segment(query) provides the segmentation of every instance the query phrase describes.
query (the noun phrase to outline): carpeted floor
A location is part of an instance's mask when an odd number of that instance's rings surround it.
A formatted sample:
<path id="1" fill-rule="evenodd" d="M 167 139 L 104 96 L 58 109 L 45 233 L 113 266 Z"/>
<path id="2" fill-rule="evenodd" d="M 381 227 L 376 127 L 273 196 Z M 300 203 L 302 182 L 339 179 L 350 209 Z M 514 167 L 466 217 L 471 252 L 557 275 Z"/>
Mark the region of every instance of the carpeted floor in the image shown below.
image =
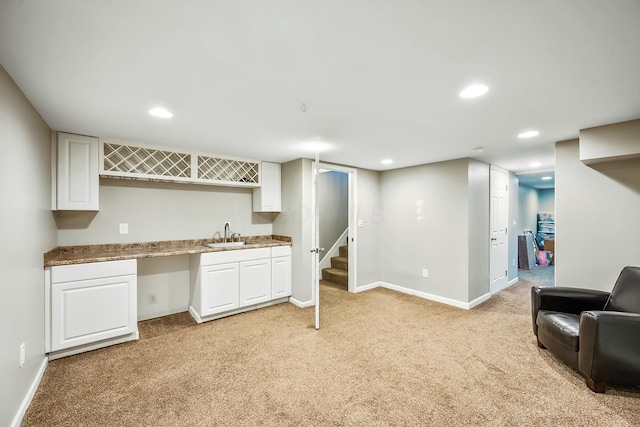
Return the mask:
<path id="1" fill-rule="evenodd" d="M 24 426 L 84 426 L 340 425 L 527 426 L 640 426 L 640 390 L 636 388 L 609 387 L 606 394 L 592 394 L 579 375 L 536 346 L 531 327 L 529 292 L 532 280 L 522 280 L 475 309 L 467 311 L 380 288 L 353 295 L 331 286 L 322 286 L 322 330 L 313 329 L 313 308 L 301 309 L 287 303 L 198 325 L 185 313 L 140 323 L 141 340 L 50 362 L 24 422 Z"/>
<path id="2" fill-rule="evenodd" d="M 555 266 L 537 266 L 529 270 L 519 269 L 518 272 L 519 279 L 522 281 L 528 281 L 537 285 L 542 286 L 554 286 L 555 282 Z"/>

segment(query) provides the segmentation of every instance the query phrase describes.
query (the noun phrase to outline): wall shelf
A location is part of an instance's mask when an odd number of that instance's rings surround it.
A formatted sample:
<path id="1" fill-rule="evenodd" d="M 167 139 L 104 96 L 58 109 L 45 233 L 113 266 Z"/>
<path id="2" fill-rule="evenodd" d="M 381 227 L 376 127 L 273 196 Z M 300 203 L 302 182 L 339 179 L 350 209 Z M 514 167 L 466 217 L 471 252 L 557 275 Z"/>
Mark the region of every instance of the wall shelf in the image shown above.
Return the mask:
<path id="1" fill-rule="evenodd" d="M 100 148 L 100 176 L 114 178 L 203 184 L 245 187 L 257 187 L 261 186 L 260 175 L 261 162 L 253 160 L 235 158 L 152 146 L 137 144 L 101 141 Z"/>

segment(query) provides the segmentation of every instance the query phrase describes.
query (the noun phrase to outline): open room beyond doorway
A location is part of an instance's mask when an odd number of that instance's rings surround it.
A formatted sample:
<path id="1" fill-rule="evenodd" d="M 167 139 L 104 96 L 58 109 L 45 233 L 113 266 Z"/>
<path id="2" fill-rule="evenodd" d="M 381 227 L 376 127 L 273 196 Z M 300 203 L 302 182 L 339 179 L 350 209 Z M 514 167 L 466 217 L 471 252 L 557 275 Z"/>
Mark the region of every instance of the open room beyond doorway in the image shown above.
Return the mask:
<path id="1" fill-rule="evenodd" d="M 532 277 L 543 282 L 550 287 L 555 285 L 555 268 L 556 263 L 555 240 L 555 179 L 554 171 L 547 170 L 533 173 L 519 174 L 518 199 L 518 239 L 519 277 L 526 279 Z"/>

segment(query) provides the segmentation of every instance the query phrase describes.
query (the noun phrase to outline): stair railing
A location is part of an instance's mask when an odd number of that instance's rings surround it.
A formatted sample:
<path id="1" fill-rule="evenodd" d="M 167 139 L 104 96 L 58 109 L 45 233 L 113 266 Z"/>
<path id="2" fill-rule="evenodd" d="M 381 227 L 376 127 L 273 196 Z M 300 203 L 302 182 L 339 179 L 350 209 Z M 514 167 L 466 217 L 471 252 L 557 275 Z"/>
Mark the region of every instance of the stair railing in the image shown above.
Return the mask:
<path id="1" fill-rule="evenodd" d="M 329 268 L 331 264 L 331 258 L 334 257 L 339 256 L 339 246 L 345 246 L 345 242 L 347 241 L 348 233 L 349 229 L 347 227 L 344 231 L 332 246 L 323 256 L 320 261 L 320 266 L 319 271 L 325 268 Z"/>

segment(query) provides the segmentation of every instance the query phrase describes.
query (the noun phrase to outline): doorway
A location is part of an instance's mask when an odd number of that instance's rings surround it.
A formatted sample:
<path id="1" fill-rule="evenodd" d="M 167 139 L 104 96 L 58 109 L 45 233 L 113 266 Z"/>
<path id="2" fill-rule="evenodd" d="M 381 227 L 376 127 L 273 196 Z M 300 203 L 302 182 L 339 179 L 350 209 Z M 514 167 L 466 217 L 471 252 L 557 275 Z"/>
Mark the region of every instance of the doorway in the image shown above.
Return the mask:
<path id="1" fill-rule="evenodd" d="M 331 235 L 336 234 L 336 241 L 332 243 L 332 247 L 340 247 L 342 236 L 346 233 L 346 242 L 348 249 L 348 258 L 347 291 L 354 293 L 357 281 L 357 254 L 356 235 L 357 195 L 356 191 L 357 185 L 357 169 L 322 163 L 316 160 L 313 164 L 312 172 L 313 176 L 312 185 L 311 207 L 315 215 L 312 228 L 312 237 L 313 247 L 311 248 L 313 273 L 312 278 L 313 299 L 316 309 L 316 329 L 319 329 L 320 320 L 319 316 L 320 310 L 320 281 L 322 273 L 320 262 L 326 251 L 331 251 L 332 248 L 324 248 L 321 243 L 321 237 L 320 224 L 323 213 L 322 200 L 329 200 L 320 193 L 321 189 L 319 186 L 321 174 L 330 173 L 339 173 L 333 178 L 346 180 L 347 193 L 346 197 L 347 203 L 347 228 L 338 234 L 332 231 Z M 330 237 L 323 242 L 331 242 L 332 238 Z"/>
<path id="2" fill-rule="evenodd" d="M 348 249 L 348 173 L 321 169 L 317 176 L 318 188 L 316 203 L 318 208 L 319 228 L 319 247 L 326 249 L 320 256 L 320 264 L 319 269 L 322 281 L 333 283 L 337 289 L 348 290 L 348 260 L 349 256 Z"/>
<path id="3" fill-rule="evenodd" d="M 518 277 L 525 280 L 535 279 L 551 286 L 555 285 L 555 266 L 557 262 L 555 247 L 555 218 L 556 214 L 555 197 L 555 170 L 544 170 L 542 171 L 526 172 L 517 174 L 518 180 L 518 239 L 524 242 L 518 246 Z"/>

